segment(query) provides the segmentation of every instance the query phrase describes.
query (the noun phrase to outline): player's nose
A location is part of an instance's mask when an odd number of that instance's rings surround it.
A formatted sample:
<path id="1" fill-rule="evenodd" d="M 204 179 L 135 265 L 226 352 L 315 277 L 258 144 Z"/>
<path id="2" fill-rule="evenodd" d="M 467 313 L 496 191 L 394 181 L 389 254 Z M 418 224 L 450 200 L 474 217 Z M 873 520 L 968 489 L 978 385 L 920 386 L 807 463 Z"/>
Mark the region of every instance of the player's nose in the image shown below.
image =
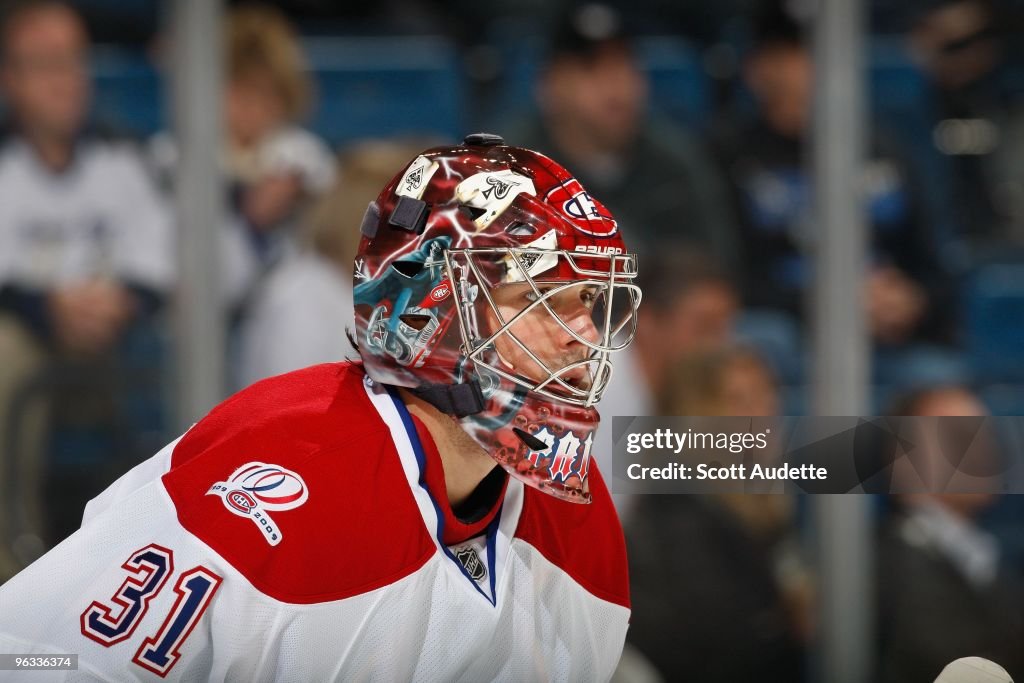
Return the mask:
<path id="1" fill-rule="evenodd" d="M 600 336 L 592 316 L 592 311 L 582 303 L 571 305 L 569 310 L 563 312 L 562 318 L 566 325 L 574 334 L 565 333 L 565 345 L 580 344 L 578 337 L 592 344 L 598 343 Z"/>

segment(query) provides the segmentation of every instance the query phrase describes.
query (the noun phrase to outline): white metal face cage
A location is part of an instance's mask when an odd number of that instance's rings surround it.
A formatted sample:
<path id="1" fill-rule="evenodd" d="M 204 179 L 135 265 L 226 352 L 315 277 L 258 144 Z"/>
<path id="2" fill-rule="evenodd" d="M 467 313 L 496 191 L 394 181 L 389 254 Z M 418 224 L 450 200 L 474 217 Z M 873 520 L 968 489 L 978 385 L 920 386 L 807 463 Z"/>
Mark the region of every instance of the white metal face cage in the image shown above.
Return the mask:
<path id="1" fill-rule="evenodd" d="M 445 266 L 458 298 L 458 310 L 463 354 L 477 365 L 542 396 L 574 405 L 589 407 L 597 403 L 611 378 L 613 367 L 609 355 L 626 347 L 635 337 L 637 326 L 637 312 L 642 296 L 641 290 L 633 282 L 637 275 L 635 254 L 596 254 L 555 249 L 492 247 L 448 250 L 445 254 Z M 588 357 L 555 368 L 549 367 L 529 345 L 529 340 L 522 340 L 512 332 L 512 327 L 525 316 L 541 306 L 566 333 L 589 350 Z M 582 336 L 567 323 L 552 306 L 552 299 L 569 288 L 593 287 L 595 298 L 592 318 L 599 335 L 596 341 Z M 492 288 L 512 282 L 527 283 L 535 298 L 509 319 L 505 319 L 491 293 Z M 495 342 L 504 337 L 519 347 L 547 376 L 535 379 L 512 371 L 496 351 Z M 561 258 L 579 279 L 553 281 L 534 278 L 530 271 L 543 267 L 543 272 L 549 271 L 553 261 L 558 267 Z M 500 326 L 485 336 L 479 325 L 476 304 L 481 292 Z M 482 270 L 478 259 L 492 267 L 503 260 L 507 272 L 500 281 L 490 283 Z M 578 368 L 584 368 L 590 374 L 589 386 L 576 386 L 564 377 Z M 608 269 L 583 268 L 580 260 L 608 263 Z M 626 310 L 619 313 L 624 301 Z"/>

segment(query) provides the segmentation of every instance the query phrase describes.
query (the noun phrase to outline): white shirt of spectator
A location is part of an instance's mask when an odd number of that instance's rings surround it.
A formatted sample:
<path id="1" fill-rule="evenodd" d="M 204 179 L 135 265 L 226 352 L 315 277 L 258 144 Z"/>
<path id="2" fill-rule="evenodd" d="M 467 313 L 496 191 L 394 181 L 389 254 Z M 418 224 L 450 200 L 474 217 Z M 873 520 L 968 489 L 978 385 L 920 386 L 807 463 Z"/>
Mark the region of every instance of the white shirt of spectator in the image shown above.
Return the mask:
<path id="1" fill-rule="evenodd" d="M 253 300 L 240 332 L 239 386 L 243 387 L 263 378 L 320 363 L 352 358 L 356 355 L 346 336 L 346 329 L 353 326 L 353 296 L 350 281 L 336 264 L 312 252 L 295 250 L 290 253 L 268 273 Z"/>
<path id="2" fill-rule="evenodd" d="M 997 574 L 1000 554 L 998 543 L 994 536 L 956 515 L 940 504 L 932 502 L 926 502 L 914 506 L 900 531 L 905 541 L 917 547 L 930 546 L 940 552 L 974 587 L 984 587 L 992 583 Z"/>
<path id="3" fill-rule="evenodd" d="M 128 280 L 161 291 L 171 287 L 175 271 L 172 222 L 169 211 L 135 149 L 128 143 L 88 139 L 80 144 L 70 167 L 56 174 L 45 167 L 27 143 L 14 137 L 0 149 L 0 283 L 41 290 L 98 276 Z"/>

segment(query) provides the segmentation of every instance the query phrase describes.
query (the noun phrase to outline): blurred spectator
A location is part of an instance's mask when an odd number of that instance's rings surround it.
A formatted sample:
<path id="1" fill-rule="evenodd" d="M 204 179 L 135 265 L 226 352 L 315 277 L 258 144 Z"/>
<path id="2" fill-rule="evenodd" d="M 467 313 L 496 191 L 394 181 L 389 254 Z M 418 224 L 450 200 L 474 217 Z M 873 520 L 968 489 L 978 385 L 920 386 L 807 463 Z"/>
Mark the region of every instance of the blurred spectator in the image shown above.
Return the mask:
<path id="1" fill-rule="evenodd" d="M 602 422 L 597 434 L 594 454 L 601 470 L 606 473 L 612 472 L 613 416 L 654 415 L 657 395 L 668 388 L 664 386 L 668 370 L 685 357 L 722 348 L 731 341 L 737 309 L 737 295 L 731 281 L 700 252 L 668 249 L 652 254 L 639 267 L 639 284 L 643 292 L 643 301 L 638 312 L 636 339 L 627 349 L 613 356 L 613 375 L 599 405 Z M 629 496 L 614 495 L 620 516 L 625 520 L 629 514 Z"/>
<path id="2" fill-rule="evenodd" d="M 560 22 L 549 48 L 546 65 L 537 87 L 540 117 L 525 124 L 525 129 L 509 140 L 562 158 L 584 186 L 610 210 L 630 237 L 630 247 L 642 257 L 672 245 L 686 244 L 709 253 L 728 270 L 736 264 L 735 222 L 730 212 L 724 183 L 695 141 L 666 122 L 647 116 L 648 81 L 639 67 L 619 14 L 608 6 L 593 4 L 575 8 Z"/>
<path id="3" fill-rule="evenodd" d="M 811 223 L 811 175 L 806 162 L 813 82 L 813 62 L 796 22 L 780 10 L 766 12 L 760 23 L 758 40 L 746 60 L 744 75 L 757 107 L 753 120 L 721 127 L 718 134 L 719 148 L 742 210 L 744 305 L 777 311 L 783 319 L 804 320 L 814 254 L 818 240 L 818 227 Z M 954 342 L 951 282 L 936 257 L 935 236 L 922 212 L 917 179 L 901 155 L 876 135 L 870 147 L 864 175 L 869 225 L 869 269 L 863 282 L 868 327 L 879 349 L 896 355 L 913 344 L 943 345 Z M 906 364 L 886 369 L 898 373 Z M 898 381 L 898 374 L 889 374 L 889 381 Z"/>
<path id="4" fill-rule="evenodd" d="M 0 322 L 0 499 L 7 499 L 9 485 L 32 489 L 37 483 L 30 474 L 42 466 L 46 403 L 34 400 L 21 422 L 17 449 L 8 422 L 28 398 L 18 397 L 55 357 L 95 363 L 113 354 L 130 324 L 155 312 L 173 278 L 173 249 L 170 218 L 135 147 L 106 135 L 86 121 L 91 99 L 87 60 L 89 43 L 82 23 L 72 8 L 57 1 L 16 2 L 4 15 L 0 33 L 0 81 L 8 113 L 0 152 Z M 28 478 L 17 484 L 4 480 L 8 459 L 16 457 Z M 8 571 L 0 542 L 0 579 Z M 6 541 L 6 530 L 0 520 L 0 538 Z M 86 477 L 77 482 L 82 489 L 90 485 Z"/>
<path id="5" fill-rule="evenodd" d="M 810 584 L 795 549 L 792 500 L 784 495 L 652 495 L 639 497 L 627 530 L 633 612 L 628 642 L 648 658 L 666 681 L 689 680 L 706 682 L 765 681 L 789 682 L 802 680 L 802 645 L 809 632 Z M 757 354 L 739 348 L 722 348 L 687 358 L 668 371 L 658 407 L 660 414 L 769 416 L 777 413 L 779 402 L 775 377 Z"/>
<path id="6" fill-rule="evenodd" d="M 667 250 L 651 256 L 641 266 L 639 275 L 644 296 L 638 315 L 638 333 L 635 343 L 625 353 L 631 353 L 636 358 L 644 384 L 656 395 L 665 390 L 666 372 L 682 358 L 723 348 L 731 341 L 738 307 L 738 297 L 731 280 L 702 253 L 693 251 Z"/>
<path id="7" fill-rule="evenodd" d="M 780 407 L 777 380 L 762 358 L 755 351 L 730 345 L 724 340 L 715 346 L 698 349 L 696 353 L 687 354 L 666 368 L 657 403 L 661 406 L 672 407 L 674 415 L 769 416 L 779 415 Z"/>
<path id="8" fill-rule="evenodd" d="M 225 141 L 222 160 L 235 215 L 245 227 L 259 263 L 266 267 L 280 256 L 280 250 L 295 229 L 297 216 L 318 196 L 330 188 L 334 180 L 334 157 L 321 140 L 298 125 L 308 110 L 312 95 L 312 85 L 296 34 L 282 14 L 270 5 L 246 4 L 231 9 L 227 15 L 225 29 L 226 82 L 224 95 Z M 153 140 L 152 151 L 157 165 L 169 175 L 176 162 L 177 152 L 169 134 L 160 134 Z M 229 283 L 229 291 L 239 288 Z"/>
<path id="9" fill-rule="evenodd" d="M 878 611 L 880 644 L 879 681 L 932 681 L 949 661 L 966 656 L 983 656 L 1001 664 L 1017 681 L 1024 675 L 1024 657 L 1020 645 L 1024 640 L 1024 593 L 1016 575 L 1005 570 L 996 538 L 977 525 L 978 516 L 995 501 L 990 493 L 909 493 L 895 496 L 895 510 L 881 532 L 878 561 Z M 919 390 L 901 399 L 892 414 L 914 416 L 984 416 L 988 412 L 974 394 L 958 386 Z M 928 466 L 919 459 L 946 459 L 946 455 L 932 450 L 923 438 L 913 454 L 918 460 L 908 481 L 918 481 Z M 894 489 L 902 483 L 894 479 Z"/>
<path id="10" fill-rule="evenodd" d="M 992 112 L 1001 108 L 1002 94 L 996 81 L 1006 51 L 1001 38 L 995 3 L 991 0 L 939 0 L 917 18 L 908 38 L 915 56 L 939 90 L 941 111 L 954 116 L 964 113 Z"/>
<path id="11" fill-rule="evenodd" d="M 240 384 L 244 386 L 261 378 L 318 363 L 338 360 L 353 352 L 345 333 L 352 325 L 352 264 L 360 236 L 359 229 L 367 207 L 400 167 L 425 147 L 422 143 L 368 141 L 352 146 L 341 155 L 338 181 L 328 194 L 321 199 L 304 221 L 297 245 L 289 246 L 284 256 L 268 273 L 254 295 L 241 327 Z"/>
<path id="12" fill-rule="evenodd" d="M 1024 90 L 1021 85 L 1021 33 L 1024 28 L 1024 9 L 1017 3 L 994 0 L 944 0 L 920 15 L 908 37 L 909 46 L 930 82 L 931 116 L 926 125 L 931 137 L 934 165 L 947 174 L 945 186 L 952 200 L 955 237 L 971 249 L 957 254 L 984 260 L 1019 259 L 1024 242 L 1024 166 L 1020 163 L 1024 152 Z M 1009 244 L 1017 248 L 1011 254 L 1004 250 Z M 971 258 L 961 265 L 971 265 Z"/>
<path id="13" fill-rule="evenodd" d="M 918 16 L 907 38 L 911 51 L 931 83 L 928 120 L 920 122 L 930 135 L 933 155 L 929 161 L 948 173 L 949 196 L 946 204 L 951 208 L 954 234 L 978 243 L 990 241 L 996 237 L 1021 201 L 1022 191 L 1000 177 L 994 164 L 1004 143 L 1001 127 L 1006 124 L 1010 105 L 1009 94 L 1000 82 L 1005 74 L 1006 45 L 993 0 L 941 0 Z"/>
<path id="14" fill-rule="evenodd" d="M 294 123 L 305 115 L 310 101 L 312 86 L 296 35 L 283 16 L 269 5 L 245 5 L 231 10 L 227 20 L 227 81 L 225 101 L 227 144 L 227 171 L 237 190 L 237 204 L 239 211 L 255 234 L 265 235 L 284 226 L 306 200 L 327 190 L 333 182 L 334 164 L 332 155 L 320 140 Z"/>

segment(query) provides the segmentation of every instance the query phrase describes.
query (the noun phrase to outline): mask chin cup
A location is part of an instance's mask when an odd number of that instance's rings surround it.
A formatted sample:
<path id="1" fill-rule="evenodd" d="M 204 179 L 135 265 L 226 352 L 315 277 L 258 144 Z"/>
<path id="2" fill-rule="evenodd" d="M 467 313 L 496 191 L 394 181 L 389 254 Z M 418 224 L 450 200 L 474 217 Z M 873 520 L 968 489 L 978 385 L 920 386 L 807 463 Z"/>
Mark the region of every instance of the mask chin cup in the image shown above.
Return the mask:
<path id="1" fill-rule="evenodd" d="M 415 395 L 429 403 L 442 412 L 461 418 L 481 412 L 486 408 L 486 401 L 480 383 L 474 379 L 469 382 L 449 385 L 445 384 L 426 384 L 411 390 Z"/>

